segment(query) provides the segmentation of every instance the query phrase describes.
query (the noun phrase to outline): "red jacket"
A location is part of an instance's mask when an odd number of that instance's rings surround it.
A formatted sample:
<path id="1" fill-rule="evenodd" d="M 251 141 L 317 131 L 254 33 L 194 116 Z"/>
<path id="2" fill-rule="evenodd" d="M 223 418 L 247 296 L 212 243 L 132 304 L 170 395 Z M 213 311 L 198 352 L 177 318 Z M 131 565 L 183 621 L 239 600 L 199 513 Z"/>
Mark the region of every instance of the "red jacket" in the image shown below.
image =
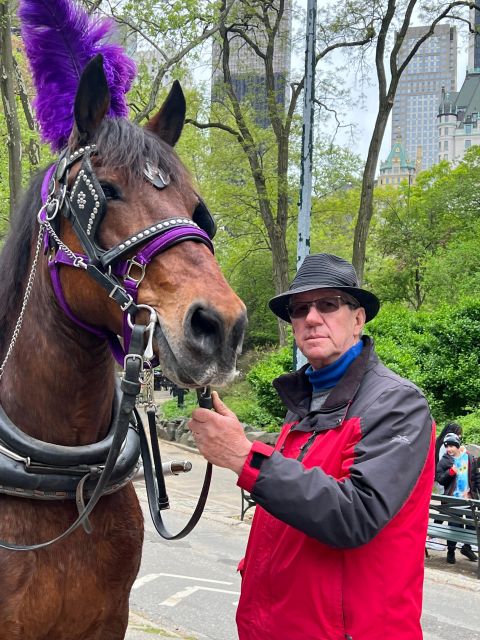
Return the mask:
<path id="1" fill-rule="evenodd" d="M 434 470 L 434 430 L 431 415 L 424 397 L 414 385 L 391 372 L 378 361 L 369 339 L 364 337 L 364 349 L 329 395 L 321 411 L 310 413 L 311 386 L 303 371 L 280 377 L 274 384 L 289 409 L 286 423 L 275 448 L 255 442 L 237 483 L 251 493 L 258 502 L 245 558 L 241 565 L 243 580 L 237 618 L 239 640 L 422 640 L 421 621 L 424 549 Z"/>

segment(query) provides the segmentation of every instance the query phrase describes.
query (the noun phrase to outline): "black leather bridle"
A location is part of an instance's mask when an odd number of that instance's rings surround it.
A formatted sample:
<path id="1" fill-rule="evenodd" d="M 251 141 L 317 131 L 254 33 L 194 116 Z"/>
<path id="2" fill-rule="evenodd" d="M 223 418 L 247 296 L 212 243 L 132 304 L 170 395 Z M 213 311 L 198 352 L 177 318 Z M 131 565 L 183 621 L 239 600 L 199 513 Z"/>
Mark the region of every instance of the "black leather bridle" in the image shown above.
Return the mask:
<path id="1" fill-rule="evenodd" d="M 38 215 L 39 223 L 45 227 L 45 248 L 49 256 L 49 267 L 56 298 L 65 313 L 77 324 L 95 334 L 107 339 L 113 354 L 119 363 L 123 365 L 123 358 L 128 349 L 133 318 L 138 310 L 137 303 L 138 288 L 144 276 L 146 267 L 156 255 L 183 241 L 191 240 L 205 244 L 214 253 L 212 241 L 216 231 L 216 225 L 204 202 L 199 198 L 192 219 L 181 216 L 161 220 L 137 231 L 110 249 L 105 249 L 99 244 L 98 233 L 107 209 L 107 200 L 93 169 L 91 159 L 97 152 L 96 145 L 91 144 L 72 152 L 64 151 L 55 165 L 48 170 L 42 185 L 42 195 L 43 205 Z M 107 291 L 109 296 L 119 305 L 123 313 L 123 349 L 114 333 L 84 323 L 76 318 L 66 303 L 61 286 L 58 268 L 60 264 L 85 269 L 90 276 Z M 80 254 L 69 250 L 59 239 L 61 215 L 69 220 L 85 253 Z M 171 178 L 160 169 L 146 161 L 143 174 L 145 179 L 158 189 L 164 189 L 169 183 Z M 81 165 L 70 190 L 68 183 L 70 170 L 79 161 Z"/>

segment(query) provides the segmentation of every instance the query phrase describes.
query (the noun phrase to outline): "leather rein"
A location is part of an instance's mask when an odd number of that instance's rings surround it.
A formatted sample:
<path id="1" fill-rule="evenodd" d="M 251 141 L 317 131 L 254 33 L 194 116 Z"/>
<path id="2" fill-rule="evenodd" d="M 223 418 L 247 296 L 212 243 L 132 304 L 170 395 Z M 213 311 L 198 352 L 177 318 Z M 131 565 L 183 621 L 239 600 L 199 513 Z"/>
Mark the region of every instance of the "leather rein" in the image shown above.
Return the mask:
<path id="1" fill-rule="evenodd" d="M 157 317 L 155 311 L 146 305 L 137 304 L 137 290 L 149 263 L 155 256 L 180 242 L 192 240 L 206 244 L 213 253 L 211 238 L 215 232 L 215 224 L 203 201 L 199 200 L 193 218 L 168 218 L 139 231 L 107 251 L 97 244 L 96 234 L 106 211 L 106 198 L 93 170 L 90 157 L 97 152 L 95 145 L 89 145 L 70 154 L 64 152 L 46 174 L 42 186 L 42 206 L 37 217 L 40 227 L 37 250 L 43 245 L 56 298 L 66 315 L 77 324 L 108 341 L 113 355 L 125 368 L 114 405 L 113 419 L 107 438 L 101 442 L 81 447 L 67 447 L 43 442 L 30 437 L 15 426 L 0 406 L 0 462 L 7 467 L 7 477 L 15 482 L 4 485 L 5 470 L 0 466 L 0 492 L 21 497 L 45 499 L 76 499 L 79 516 L 60 536 L 34 545 L 23 545 L 0 541 L 0 548 L 17 551 L 37 550 L 51 545 L 63 539 L 80 526 L 89 534 L 92 529 L 88 518 L 101 496 L 118 490 L 130 482 L 138 469 L 140 451 L 142 456 L 149 507 L 153 522 L 160 535 L 166 539 L 181 539 L 192 530 L 202 514 L 207 498 L 213 466 L 208 463 L 198 503 L 187 525 L 179 533 L 171 534 L 162 522 L 161 511 L 169 508 L 153 407 L 147 409 L 150 437 L 150 447 L 139 412 L 135 408 L 136 399 L 141 389 L 141 378 L 144 367 L 151 368 L 153 359 L 152 340 Z M 65 301 L 58 272 L 59 264 L 83 269 L 101 285 L 121 308 L 124 314 L 123 349 L 117 337 L 110 332 L 84 323 L 75 317 Z M 72 251 L 59 238 L 59 214 L 69 219 L 85 253 L 79 254 Z M 171 180 L 161 170 L 146 163 L 143 176 L 158 189 L 164 188 Z M 134 323 L 135 315 L 142 308 L 151 312 L 148 326 Z M 82 163 L 71 190 L 67 185 L 69 169 L 78 162 Z M 199 393 L 199 405 L 212 408 L 209 392 Z M 15 334 L 0 370 L 0 378 L 16 338 Z M 22 315 L 16 325 L 17 335 L 21 324 Z M 27 488 L 17 487 L 23 482 Z M 35 273 L 33 265 L 30 279 Z"/>

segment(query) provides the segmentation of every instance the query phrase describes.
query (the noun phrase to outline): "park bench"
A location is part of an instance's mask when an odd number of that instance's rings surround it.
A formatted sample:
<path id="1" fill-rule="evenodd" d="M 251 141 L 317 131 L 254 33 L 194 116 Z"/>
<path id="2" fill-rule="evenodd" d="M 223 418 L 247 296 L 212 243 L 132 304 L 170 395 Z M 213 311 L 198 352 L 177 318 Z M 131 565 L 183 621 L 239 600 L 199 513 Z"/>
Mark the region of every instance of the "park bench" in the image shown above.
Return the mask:
<path id="1" fill-rule="evenodd" d="M 429 521 L 427 534 L 433 538 L 438 538 L 444 540 L 455 540 L 457 543 L 475 545 L 480 548 L 480 500 L 474 499 L 463 499 L 444 495 L 432 494 L 429 509 Z M 480 580 L 480 554 L 477 563 L 477 576 Z M 470 529 L 465 529 L 463 525 L 469 525 Z M 428 557 L 427 547 L 424 554 Z M 461 527 L 455 525 L 462 525 Z"/>

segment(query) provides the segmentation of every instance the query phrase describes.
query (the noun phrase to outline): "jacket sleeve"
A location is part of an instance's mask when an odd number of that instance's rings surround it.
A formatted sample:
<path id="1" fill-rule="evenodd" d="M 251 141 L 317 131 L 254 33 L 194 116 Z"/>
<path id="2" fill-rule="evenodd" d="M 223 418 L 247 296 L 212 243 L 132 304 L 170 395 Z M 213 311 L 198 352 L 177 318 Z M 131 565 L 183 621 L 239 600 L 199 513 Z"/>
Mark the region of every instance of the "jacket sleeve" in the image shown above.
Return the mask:
<path id="1" fill-rule="evenodd" d="M 451 475 L 450 470 L 453 465 L 453 461 L 448 454 L 444 454 L 444 456 L 440 460 L 437 466 L 436 472 L 435 479 L 439 484 L 447 488 L 455 478 Z"/>
<path id="2" fill-rule="evenodd" d="M 411 493 L 426 463 L 429 450 L 433 446 L 431 414 L 426 400 L 416 388 L 407 384 L 397 384 L 377 397 L 366 410 L 361 420 L 361 439 L 355 448 L 353 462 L 348 476 L 340 480 L 328 475 L 319 466 L 307 470 L 298 460 L 286 458 L 276 451 L 266 454 L 260 465 L 257 457 L 263 453 L 252 451 L 253 474 L 247 469 L 239 476 L 239 485 L 242 486 L 242 477 L 248 478 L 249 490 L 260 506 L 277 518 L 318 540 L 333 547 L 342 548 L 356 547 L 368 542 L 396 515 Z"/>

